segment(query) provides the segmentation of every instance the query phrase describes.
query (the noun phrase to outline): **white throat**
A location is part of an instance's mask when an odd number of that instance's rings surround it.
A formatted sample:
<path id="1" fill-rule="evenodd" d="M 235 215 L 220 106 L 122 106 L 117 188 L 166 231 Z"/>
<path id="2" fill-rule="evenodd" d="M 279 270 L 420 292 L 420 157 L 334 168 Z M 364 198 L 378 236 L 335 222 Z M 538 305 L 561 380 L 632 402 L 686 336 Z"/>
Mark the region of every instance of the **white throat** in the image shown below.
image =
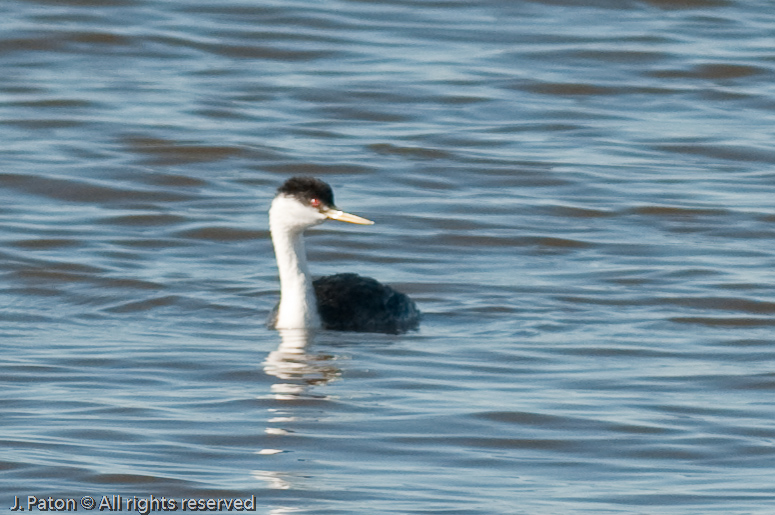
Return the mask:
<path id="1" fill-rule="evenodd" d="M 281 295 L 275 326 L 278 329 L 299 329 L 303 328 L 314 329 L 322 327 L 318 312 L 316 299 L 307 263 L 303 232 L 307 228 L 321 223 L 325 218 L 302 205 L 295 199 L 280 195 L 273 200 L 269 213 L 271 234 L 279 272 Z"/>

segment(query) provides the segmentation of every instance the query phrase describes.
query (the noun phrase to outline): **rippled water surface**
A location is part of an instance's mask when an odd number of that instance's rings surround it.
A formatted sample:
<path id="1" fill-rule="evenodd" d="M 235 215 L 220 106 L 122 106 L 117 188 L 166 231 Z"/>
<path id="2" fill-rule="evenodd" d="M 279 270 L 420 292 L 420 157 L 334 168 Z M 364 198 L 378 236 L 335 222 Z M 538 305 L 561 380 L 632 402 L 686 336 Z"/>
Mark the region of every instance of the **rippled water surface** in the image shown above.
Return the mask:
<path id="1" fill-rule="evenodd" d="M 6 0 L 0 7 L 0 239 L 0 347 L 0 479 L 6 511 L 16 496 L 92 497 L 245 498 L 255 496 L 258 513 L 341 514 L 770 514 L 775 512 L 775 203 L 775 14 L 771 2 L 734 0 L 357 1 L 143 0 Z M 370 227 L 329 223 L 309 232 L 307 245 L 315 274 L 353 271 L 378 278 L 412 295 L 425 314 L 420 331 L 400 336 L 322 332 L 300 349 L 299 336 L 269 330 L 263 325 L 279 294 L 265 211 L 279 183 L 296 174 L 316 175 L 333 185 L 340 207 L 377 221 Z"/>

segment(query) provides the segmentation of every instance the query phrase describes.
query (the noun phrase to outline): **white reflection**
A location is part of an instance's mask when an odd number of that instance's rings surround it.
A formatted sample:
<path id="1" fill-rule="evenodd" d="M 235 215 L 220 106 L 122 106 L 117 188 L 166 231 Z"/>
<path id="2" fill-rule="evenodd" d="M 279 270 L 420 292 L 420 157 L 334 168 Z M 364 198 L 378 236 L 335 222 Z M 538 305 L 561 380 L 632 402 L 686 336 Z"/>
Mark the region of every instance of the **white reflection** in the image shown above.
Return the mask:
<path id="1" fill-rule="evenodd" d="M 289 475 L 271 471 L 256 470 L 252 472 L 253 477 L 267 483 L 268 487 L 274 489 L 287 489 L 291 488 L 291 483 L 282 477 Z"/>
<path id="2" fill-rule="evenodd" d="M 289 431 L 279 428 L 268 428 L 264 430 L 266 434 L 277 435 L 284 435 L 289 434 Z"/>
<path id="3" fill-rule="evenodd" d="M 291 400 L 304 394 L 311 385 L 328 383 L 340 375 L 340 370 L 333 365 L 333 357 L 329 355 L 315 354 L 307 354 L 306 350 L 314 342 L 314 332 L 302 329 L 280 330 L 281 342 L 277 350 L 270 353 L 264 363 L 264 369 L 266 373 L 286 381 L 295 381 L 291 383 L 277 383 L 270 387 L 278 400 Z"/>
<path id="4" fill-rule="evenodd" d="M 262 449 L 257 452 L 258 455 L 271 455 L 278 454 L 284 452 L 284 451 L 277 449 Z"/>
<path id="5" fill-rule="evenodd" d="M 302 511 L 302 508 L 284 507 L 273 508 L 269 513 L 269 515 L 286 515 Z"/>
<path id="6" fill-rule="evenodd" d="M 287 452 L 282 445 L 288 435 L 295 431 L 278 426 L 304 420 L 294 411 L 299 410 L 304 411 L 303 405 L 292 402 L 302 399 L 327 399 L 326 395 L 314 395 L 309 392 L 314 386 L 326 384 L 340 376 L 341 372 L 335 365 L 335 357 L 330 355 L 307 353 L 315 338 L 314 332 L 303 330 L 279 330 L 281 341 L 277 349 L 269 353 L 263 364 L 263 369 L 267 374 L 278 378 L 278 382 L 271 385 L 271 391 L 275 401 L 288 401 L 284 408 L 269 410 L 276 413 L 269 420 L 270 426 L 264 429 L 266 435 L 271 436 L 272 448 L 267 448 L 256 451 L 257 455 L 262 456 L 266 463 L 277 463 L 279 456 Z M 299 486 L 302 476 L 265 470 L 254 470 L 252 475 L 274 489 L 288 489 Z M 275 514 L 290 513 L 295 509 L 289 508 L 278 508 Z"/>

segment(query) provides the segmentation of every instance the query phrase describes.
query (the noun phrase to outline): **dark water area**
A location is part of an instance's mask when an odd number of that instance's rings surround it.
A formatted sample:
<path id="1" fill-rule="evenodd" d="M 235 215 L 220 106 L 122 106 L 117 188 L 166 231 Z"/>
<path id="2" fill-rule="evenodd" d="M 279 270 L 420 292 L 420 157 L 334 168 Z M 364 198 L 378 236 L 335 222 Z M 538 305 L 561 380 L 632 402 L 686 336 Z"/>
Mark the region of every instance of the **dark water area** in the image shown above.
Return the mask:
<path id="1" fill-rule="evenodd" d="M 0 307 L 0 501 L 9 512 L 16 496 L 159 498 L 255 498 L 256 512 L 270 514 L 770 514 L 775 512 L 775 145 L 775 13 L 770 2 L 733 0 L 360 1 L 8 0 L 0 5 Z M 333 185 L 339 207 L 377 222 L 367 227 L 330 222 L 308 232 L 307 247 L 314 274 L 357 271 L 411 294 L 425 315 L 420 330 L 402 336 L 321 332 L 302 348 L 295 336 L 267 329 L 264 323 L 280 293 L 266 212 L 278 185 L 297 174 L 318 176 Z"/>

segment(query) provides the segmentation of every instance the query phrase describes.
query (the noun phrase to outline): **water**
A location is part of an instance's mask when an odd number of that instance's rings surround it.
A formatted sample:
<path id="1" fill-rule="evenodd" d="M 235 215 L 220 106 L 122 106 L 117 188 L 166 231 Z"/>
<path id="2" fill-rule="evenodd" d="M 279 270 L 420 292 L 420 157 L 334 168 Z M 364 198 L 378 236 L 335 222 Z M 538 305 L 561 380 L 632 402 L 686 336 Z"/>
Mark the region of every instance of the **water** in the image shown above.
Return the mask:
<path id="1" fill-rule="evenodd" d="M 313 2 L 8 0 L 0 8 L 1 268 L 0 478 L 6 510 L 17 496 L 71 498 L 113 496 L 129 498 L 255 498 L 258 513 L 769 514 L 775 510 L 775 347 L 774 343 L 775 95 L 774 16 L 770 2 L 733 0 L 634 1 L 326 1 Z M 371 228 L 328 223 L 307 235 L 314 273 L 353 271 L 378 278 L 413 296 L 425 314 L 421 331 L 401 336 L 321 332 L 306 346 L 263 326 L 279 292 L 265 214 L 276 187 L 293 174 L 314 174 L 333 184 L 339 207 L 377 221 Z"/>

